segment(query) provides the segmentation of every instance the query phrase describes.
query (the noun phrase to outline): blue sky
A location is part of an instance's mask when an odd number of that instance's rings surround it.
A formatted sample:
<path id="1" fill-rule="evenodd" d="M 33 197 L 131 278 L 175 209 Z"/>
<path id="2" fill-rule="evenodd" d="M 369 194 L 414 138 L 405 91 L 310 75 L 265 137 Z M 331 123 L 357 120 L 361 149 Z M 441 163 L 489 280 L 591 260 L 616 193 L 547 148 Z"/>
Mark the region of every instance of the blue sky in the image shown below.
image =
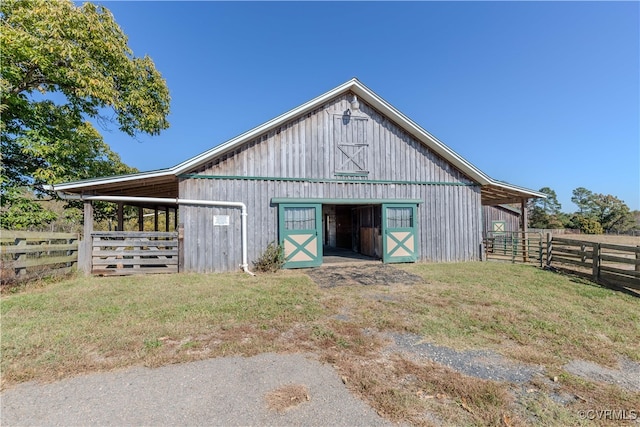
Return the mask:
<path id="1" fill-rule="evenodd" d="M 172 97 L 170 128 L 157 137 L 140 136 L 137 141 L 118 132 L 115 128 L 101 129 L 105 139 L 126 163 L 143 171 L 173 166 L 297 106 L 355 77 L 458 153 L 493 178 L 536 190 L 546 186 L 555 190 L 565 212 L 577 210 L 570 201 L 572 189 L 583 186 L 596 193 L 611 194 L 625 201 L 632 210 L 640 208 L 640 2 L 257 2 L 106 2 L 98 2 L 109 8 L 127 35 L 135 56 L 150 55 L 166 80 Z"/>

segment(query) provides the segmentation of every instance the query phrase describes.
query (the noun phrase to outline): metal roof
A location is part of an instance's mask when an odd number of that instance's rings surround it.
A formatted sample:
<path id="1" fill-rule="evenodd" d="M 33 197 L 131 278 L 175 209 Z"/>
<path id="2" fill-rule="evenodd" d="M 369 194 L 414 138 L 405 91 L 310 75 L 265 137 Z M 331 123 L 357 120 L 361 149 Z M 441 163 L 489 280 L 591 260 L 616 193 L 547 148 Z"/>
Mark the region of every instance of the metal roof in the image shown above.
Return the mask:
<path id="1" fill-rule="evenodd" d="M 49 189 L 74 193 L 88 193 L 132 195 L 142 195 L 156 197 L 178 197 L 178 176 L 189 172 L 225 153 L 232 150 L 269 131 L 277 128 L 294 118 L 311 111 L 337 96 L 350 92 L 354 94 L 394 122 L 403 129 L 454 166 L 471 179 L 482 186 L 482 203 L 491 205 L 519 201 L 525 198 L 546 197 L 542 193 L 494 180 L 429 133 L 363 84 L 358 79 L 354 78 L 339 86 L 281 115 L 215 147 L 170 168 L 128 175 L 100 178 L 47 186 Z"/>

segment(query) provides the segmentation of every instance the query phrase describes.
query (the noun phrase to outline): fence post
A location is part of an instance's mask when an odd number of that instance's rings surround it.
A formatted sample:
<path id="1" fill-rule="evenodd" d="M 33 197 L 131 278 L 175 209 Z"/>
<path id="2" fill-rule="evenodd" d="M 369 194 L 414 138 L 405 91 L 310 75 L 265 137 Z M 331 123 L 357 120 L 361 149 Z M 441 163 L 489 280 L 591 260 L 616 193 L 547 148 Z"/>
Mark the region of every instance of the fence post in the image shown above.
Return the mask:
<path id="1" fill-rule="evenodd" d="M 538 251 L 539 263 L 541 269 L 543 266 L 543 254 L 542 239 L 542 235 L 540 235 L 540 237 L 538 241 L 539 250 Z"/>
<path id="2" fill-rule="evenodd" d="M 27 272 L 26 267 L 20 267 L 20 264 L 24 263 L 27 259 L 27 255 L 25 251 L 25 253 L 17 253 L 15 257 L 15 262 L 19 267 L 14 270 L 16 275 L 19 279 L 26 277 Z M 26 238 L 16 238 L 14 243 L 18 247 L 25 247 L 26 250 L 27 242 Z"/>
<path id="3" fill-rule="evenodd" d="M 546 265 L 548 268 L 551 267 L 552 257 L 552 242 L 551 233 L 547 233 L 547 238 L 546 259 Z"/>
<path id="4" fill-rule="evenodd" d="M 600 244 L 595 241 L 592 245 L 592 269 L 593 281 L 597 283 L 599 282 L 600 272 Z"/>
<path id="5" fill-rule="evenodd" d="M 639 251 L 637 251 L 635 256 L 636 260 L 635 271 L 640 273 L 640 245 L 638 245 L 637 248 Z"/>
<path id="6" fill-rule="evenodd" d="M 80 264 L 81 258 L 83 263 L 79 266 L 86 275 L 90 275 L 92 268 L 92 259 L 93 243 L 92 239 L 94 212 L 92 202 L 85 200 L 84 203 L 84 214 L 83 218 L 84 222 L 83 227 L 83 247 L 81 248 L 82 256 L 78 258 Z"/>
<path id="7" fill-rule="evenodd" d="M 73 261 L 68 264 L 69 267 L 74 268 L 72 267 L 78 268 L 78 256 L 77 256 L 79 252 L 79 236 L 76 234 L 75 238 L 69 239 L 67 243 L 71 244 L 75 243 L 78 244 L 78 248 L 76 248 L 76 260 L 75 262 Z M 74 250 L 69 250 L 66 254 L 70 256 L 73 255 Z"/>
<path id="8" fill-rule="evenodd" d="M 184 270 L 184 224 L 179 224 L 178 233 L 178 272 L 183 272 Z"/>

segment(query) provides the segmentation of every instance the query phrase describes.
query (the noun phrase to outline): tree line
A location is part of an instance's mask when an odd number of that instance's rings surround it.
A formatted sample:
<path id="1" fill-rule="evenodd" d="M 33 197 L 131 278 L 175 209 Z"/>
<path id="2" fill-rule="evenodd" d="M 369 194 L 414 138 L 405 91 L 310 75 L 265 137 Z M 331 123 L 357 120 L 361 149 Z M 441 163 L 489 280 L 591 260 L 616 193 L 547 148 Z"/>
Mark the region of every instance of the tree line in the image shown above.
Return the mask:
<path id="1" fill-rule="evenodd" d="M 632 230 L 640 230 L 640 211 L 631 211 L 624 201 L 612 195 L 595 193 L 583 187 L 579 187 L 573 190 L 571 200 L 578 208 L 577 212 L 565 213 L 561 211 L 562 207 L 554 190 L 548 187 L 543 187 L 539 191 L 547 196 L 546 199 L 531 199 L 527 205 L 529 221 L 527 225 L 531 228 L 552 229 L 568 228 L 580 230 L 582 233 L 589 234 L 616 233 L 626 233 Z"/>

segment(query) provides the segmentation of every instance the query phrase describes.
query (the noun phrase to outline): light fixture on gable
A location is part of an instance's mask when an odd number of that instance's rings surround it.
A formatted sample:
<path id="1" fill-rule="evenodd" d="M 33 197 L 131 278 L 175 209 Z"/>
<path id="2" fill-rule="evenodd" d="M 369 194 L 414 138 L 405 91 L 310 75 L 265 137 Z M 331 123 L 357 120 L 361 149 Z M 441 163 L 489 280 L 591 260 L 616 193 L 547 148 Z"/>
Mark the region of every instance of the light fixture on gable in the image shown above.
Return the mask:
<path id="1" fill-rule="evenodd" d="M 359 109 L 359 103 L 355 94 L 351 103 L 351 109 L 355 112 L 357 112 Z"/>

